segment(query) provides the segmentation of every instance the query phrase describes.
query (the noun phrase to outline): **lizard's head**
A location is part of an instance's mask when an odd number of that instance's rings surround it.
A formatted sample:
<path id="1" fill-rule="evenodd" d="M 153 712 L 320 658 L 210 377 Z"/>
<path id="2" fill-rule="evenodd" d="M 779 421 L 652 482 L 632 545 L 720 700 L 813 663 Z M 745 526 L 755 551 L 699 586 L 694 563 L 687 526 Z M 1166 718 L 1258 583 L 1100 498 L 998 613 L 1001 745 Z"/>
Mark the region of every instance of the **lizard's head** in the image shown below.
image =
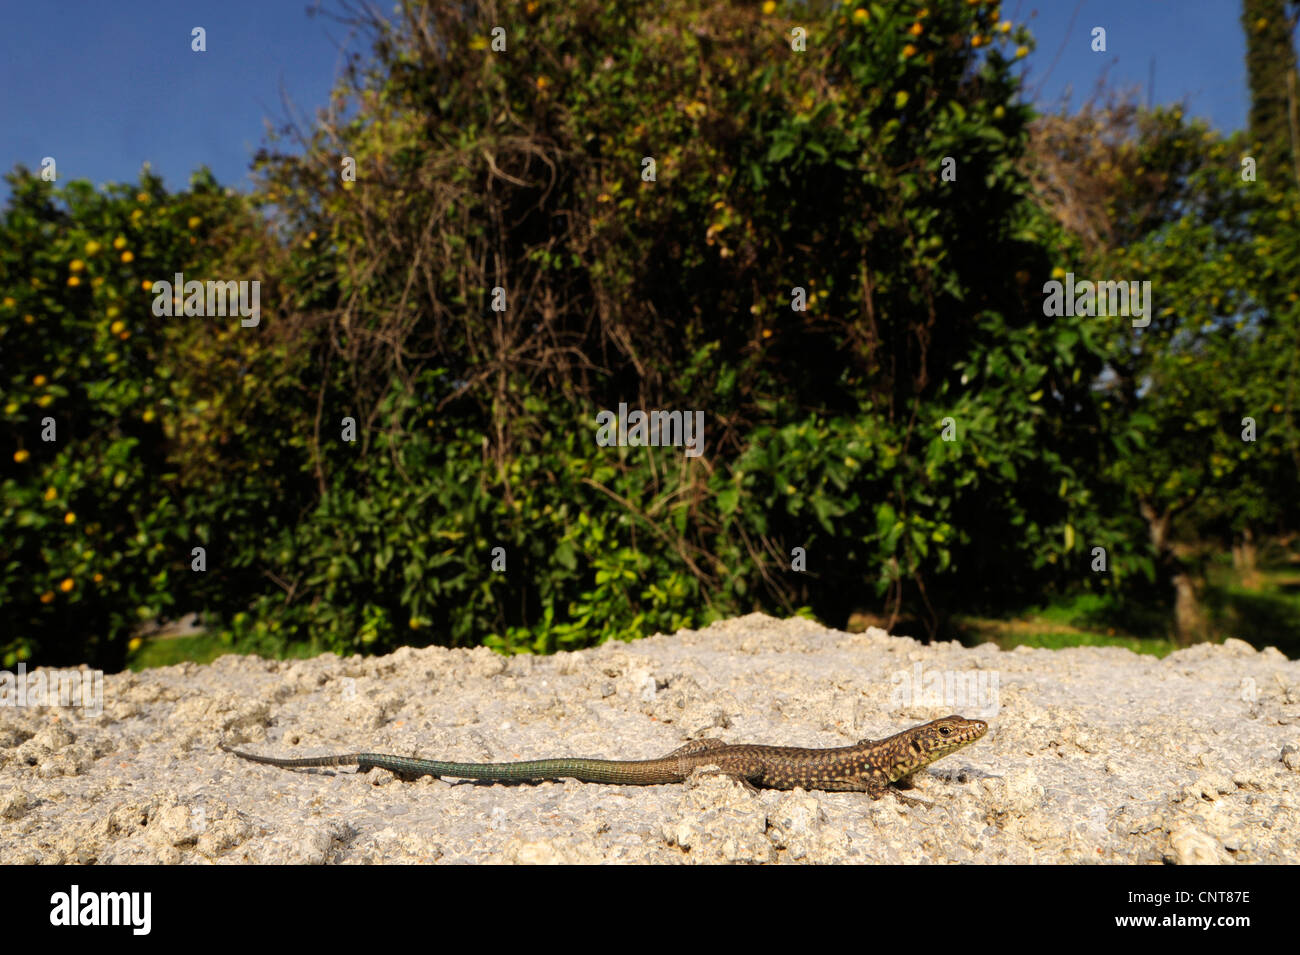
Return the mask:
<path id="1" fill-rule="evenodd" d="M 923 725 L 917 729 L 928 731 L 927 736 L 932 739 L 931 749 L 943 749 L 944 755 L 979 739 L 987 732 L 988 724 L 982 720 L 964 718 L 955 714 Z"/>
<path id="2" fill-rule="evenodd" d="M 985 721 L 953 715 L 911 728 L 898 735 L 896 749 L 898 755 L 891 781 L 895 781 L 981 738 L 987 731 L 988 725 Z"/>

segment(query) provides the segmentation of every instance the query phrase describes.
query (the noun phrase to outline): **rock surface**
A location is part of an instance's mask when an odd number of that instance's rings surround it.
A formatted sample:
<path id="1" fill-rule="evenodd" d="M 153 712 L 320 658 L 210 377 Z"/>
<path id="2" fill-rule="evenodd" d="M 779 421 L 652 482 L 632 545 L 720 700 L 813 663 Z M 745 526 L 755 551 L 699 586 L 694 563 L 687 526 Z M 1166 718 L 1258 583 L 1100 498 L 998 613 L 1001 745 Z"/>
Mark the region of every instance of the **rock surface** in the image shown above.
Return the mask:
<path id="1" fill-rule="evenodd" d="M 849 635 L 803 620 L 752 615 L 689 632 L 547 657 L 504 658 L 487 650 L 403 649 L 385 657 L 276 662 L 239 656 L 104 678 L 102 713 L 67 707 L 0 706 L 0 863 L 244 863 L 489 862 L 1215 863 L 1300 861 L 1300 663 L 1237 641 L 1192 647 L 1161 660 L 1113 648 L 1001 651 L 994 646 L 924 645 L 877 630 Z M 991 722 L 985 738 L 920 772 L 911 794 L 932 804 L 925 808 L 853 793 L 748 791 L 722 777 L 694 777 L 683 785 L 620 787 L 564 781 L 517 785 L 397 779 L 385 771 L 286 770 L 244 762 L 217 749 L 218 741 L 268 754 L 296 756 L 365 751 L 473 761 L 500 761 L 569 755 L 635 759 L 659 756 L 696 737 L 826 748 L 879 737 L 951 712 Z"/>

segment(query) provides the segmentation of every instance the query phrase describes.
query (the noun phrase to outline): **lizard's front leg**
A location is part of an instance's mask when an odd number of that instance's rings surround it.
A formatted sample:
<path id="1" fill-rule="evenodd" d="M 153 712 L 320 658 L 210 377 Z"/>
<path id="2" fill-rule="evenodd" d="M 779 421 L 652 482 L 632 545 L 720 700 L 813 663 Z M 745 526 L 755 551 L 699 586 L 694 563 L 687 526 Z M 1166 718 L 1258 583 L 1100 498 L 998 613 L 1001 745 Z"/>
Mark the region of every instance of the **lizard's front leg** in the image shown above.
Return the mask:
<path id="1" fill-rule="evenodd" d="M 875 776 L 865 778 L 863 788 L 872 799 L 879 799 L 887 793 L 891 795 L 907 805 L 930 807 L 932 803 L 905 795 L 896 788 L 888 784 L 883 778 Z"/>

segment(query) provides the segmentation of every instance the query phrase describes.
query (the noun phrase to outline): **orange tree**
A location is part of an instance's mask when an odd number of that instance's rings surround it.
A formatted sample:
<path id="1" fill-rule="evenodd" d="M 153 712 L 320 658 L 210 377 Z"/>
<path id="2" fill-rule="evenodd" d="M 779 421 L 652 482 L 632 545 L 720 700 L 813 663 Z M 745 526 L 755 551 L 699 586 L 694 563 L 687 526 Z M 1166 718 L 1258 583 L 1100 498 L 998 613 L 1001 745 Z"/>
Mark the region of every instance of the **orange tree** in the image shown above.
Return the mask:
<path id="1" fill-rule="evenodd" d="M 1079 163 L 1079 178 L 1099 181 L 1109 243 L 1075 261 L 1098 276 L 1151 282 L 1153 314 L 1141 329 L 1124 317 L 1075 319 L 1103 344 L 1108 374 L 1098 383 L 1101 417 L 1109 434 L 1131 431 L 1135 440 L 1111 444 L 1103 466 L 1105 494 L 1119 519 L 1121 507 L 1141 519 L 1136 531 L 1148 538 L 1147 574 L 1164 591 L 1162 603 L 1173 608 L 1171 629 L 1183 643 L 1207 636 L 1207 621 L 1200 607 L 1201 571 L 1185 546 L 1216 539 L 1226 544 L 1258 532 L 1286 532 L 1297 528 L 1295 476 L 1300 459 L 1300 432 L 1297 428 L 1295 371 L 1300 367 L 1300 285 L 1293 266 L 1300 254 L 1296 189 L 1242 180 L 1240 159 L 1248 153 L 1242 138 L 1224 139 L 1173 109 L 1128 114 L 1113 142 Z"/>
<path id="2" fill-rule="evenodd" d="M 1032 202 L 1018 169 L 1029 111 L 1017 102 L 1012 65 L 1029 39 L 988 2 L 910 2 L 815 6 L 671 0 L 654 9 L 586 0 L 524 4 L 511 14 L 507 56 L 492 50 L 492 6 L 403 3 L 397 25 L 373 22 L 376 55 L 342 82 L 337 102 L 300 155 L 262 157 L 266 189 L 294 243 L 287 258 L 259 234 L 236 201 L 218 220 L 239 225 L 208 251 L 244 276 L 265 258 L 281 309 L 264 317 L 271 349 L 249 349 L 250 337 L 171 322 L 148 327 L 162 339 L 113 406 L 99 406 L 99 366 L 67 379 L 95 424 L 95 455 L 106 458 L 160 388 L 166 395 L 148 469 L 103 466 L 84 480 L 121 480 L 129 498 L 92 484 L 75 506 L 103 500 L 114 521 L 113 564 L 135 587 L 83 619 L 116 641 L 136 617 L 201 605 L 224 615 L 230 636 L 262 645 L 311 637 L 339 650 L 386 648 L 412 639 L 548 651 L 699 623 L 721 613 L 810 606 L 833 622 L 885 595 L 892 611 L 929 613 L 1017 598 L 1078 577 L 1079 550 L 1105 520 L 1094 490 L 1102 435 L 1089 388 L 1102 363 L 1092 331 L 1044 319 L 1038 294 L 1063 235 Z M 74 632 L 63 568 L 102 558 L 47 525 L 34 531 L 17 506 L 5 585 L 23 596 L 29 635 Z M 15 316 L 31 283 L 65 282 L 81 222 L 98 208 L 90 193 L 68 217 L 33 184 L 10 217 Z M 705 453 L 595 446 L 594 413 L 619 405 L 706 412 Z M 55 330 L 19 350 L 22 383 L 97 314 L 76 299 L 52 309 Z M 195 540 L 212 550 L 209 573 L 180 575 Z M 165 242 L 147 276 L 168 276 L 187 261 Z M 62 457 L 21 479 L 27 509 Z M 8 439 L 36 459 L 31 419 L 14 420 Z M 790 572 L 790 550 L 808 548 L 811 574 Z M 360 424 L 356 445 L 339 440 L 344 415 Z M 358 160 L 357 182 L 338 179 L 341 157 Z M 804 289 L 807 308 L 790 309 L 793 288 Z M 500 574 L 489 563 L 497 545 L 508 561 Z M 499 285 L 511 308 L 491 308 Z"/>
<path id="3" fill-rule="evenodd" d="M 206 319 L 160 318 L 153 315 L 152 283 L 186 271 L 189 278 L 213 278 L 214 237 L 248 223 L 241 199 L 224 194 L 205 171 L 195 175 L 190 190 L 170 196 L 147 170 L 138 184 L 113 186 L 101 194 L 81 180 L 58 188 L 20 170 L 8 177 L 13 189 L 0 226 L 0 380 L 5 383 L 0 466 L 4 505 L 0 515 L 0 600 L 6 619 L 0 654 L 6 668 L 25 660 L 48 664 L 86 661 L 118 669 L 124 660 L 129 634 L 139 622 L 193 607 L 198 576 L 190 571 L 190 548 L 206 542 L 201 524 L 188 515 L 181 468 L 175 467 L 174 452 L 187 441 L 201 449 L 207 410 L 189 388 L 192 367 L 218 372 Z"/>

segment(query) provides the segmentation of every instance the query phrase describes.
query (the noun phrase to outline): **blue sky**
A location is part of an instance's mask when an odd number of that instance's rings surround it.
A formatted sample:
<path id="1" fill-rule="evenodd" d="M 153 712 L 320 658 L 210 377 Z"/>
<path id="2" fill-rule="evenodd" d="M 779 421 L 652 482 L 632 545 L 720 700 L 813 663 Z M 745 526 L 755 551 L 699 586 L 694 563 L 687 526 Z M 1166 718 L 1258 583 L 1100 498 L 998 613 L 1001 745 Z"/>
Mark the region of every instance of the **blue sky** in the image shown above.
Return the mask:
<path id="1" fill-rule="evenodd" d="M 192 170 L 207 163 L 221 183 L 244 190 L 251 156 L 265 141 L 265 123 L 282 124 L 291 114 L 308 121 L 326 102 L 350 39 L 347 27 L 326 15 L 308 16 L 319 0 L 45 0 L 14 2 L 4 4 L 0 61 L 0 170 L 10 171 L 19 161 L 36 170 L 43 156 L 56 157 L 60 181 L 83 177 L 96 184 L 133 180 L 146 159 L 172 190 L 184 187 Z M 1028 59 L 1027 90 L 1035 102 L 1051 107 L 1071 89 L 1076 107 L 1103 77 L 1112 86 L 1146 88 L 1154 59 L 1156 102 L 1186 102 L 1191 112 L 1225 131 L 1244 127 L 1248 108 L 1239 0 L 1003 0 L 1003 17 L 1030 24 L 1039 46 Z M 1090 31 L 1097 25 L 1107 28 L 1107 53 L 1089 50 Z M 190 29 L 206 28 L 208 52 L 190 52 Z M 326 10 L 339 10 L 334 0 L 323 0 Z"/>

